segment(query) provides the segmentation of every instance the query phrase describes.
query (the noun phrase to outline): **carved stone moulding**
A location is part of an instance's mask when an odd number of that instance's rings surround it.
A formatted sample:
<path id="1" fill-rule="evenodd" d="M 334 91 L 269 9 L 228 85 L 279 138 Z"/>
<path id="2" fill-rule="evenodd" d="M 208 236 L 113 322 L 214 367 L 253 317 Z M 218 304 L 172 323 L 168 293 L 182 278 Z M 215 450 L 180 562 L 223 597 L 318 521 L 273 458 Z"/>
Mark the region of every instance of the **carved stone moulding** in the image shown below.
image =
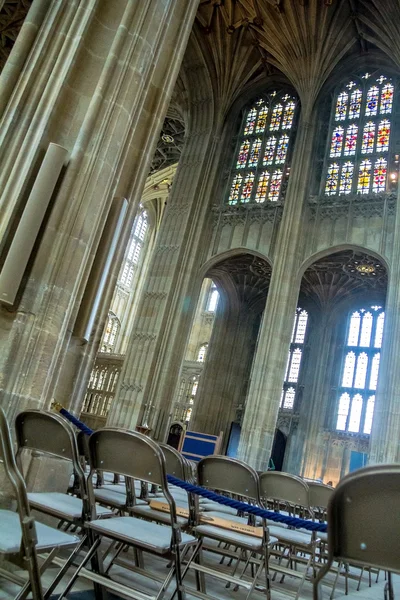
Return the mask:
<path id="1" fill-rule="evenodd" d="M 365 217 L 384 216 L 385 212 L 391 216 L 395 214 L 396 200 L 396 193 L 392 192 L 388 193 L 368 194 L 367 195 L 355 194 L 336 196 L 314 196 L 309 198 L 308 207 L 312 218 L 337 220 L 350 214 L 354 217 L 360 216 Z"/>
<path id="2" fill-rule="evenodd" d="M 282 216 L 283 208 L 283 204 L 279 202 L 266 202 L 262 204 L 252 202 L 243 204 L 233 205 L 214 206 L 212 209 L 214 219 L 214 226 L 218 224 L 223 227 L 225 225 L 235 225 L 256 222 L 262 224 L 269 222 L 280 221 Z"/>

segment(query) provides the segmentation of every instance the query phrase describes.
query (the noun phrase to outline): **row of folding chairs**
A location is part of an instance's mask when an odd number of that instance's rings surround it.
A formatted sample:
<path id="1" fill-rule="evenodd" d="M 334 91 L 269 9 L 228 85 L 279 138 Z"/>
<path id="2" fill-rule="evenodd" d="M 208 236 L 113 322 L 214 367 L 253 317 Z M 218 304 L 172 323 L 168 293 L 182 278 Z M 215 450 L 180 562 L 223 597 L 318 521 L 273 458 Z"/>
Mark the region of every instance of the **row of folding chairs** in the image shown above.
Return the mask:
<path id="1" fill-rule="evenodd" d="M 5 545 L 0 543 L 0 554 L 26 564 L 30 577 L 16 598 L 23 600 L 31 590 L 34 600 L 48 598 L 62 581 L 62 598 L 72 589 L 79 576 L 93 582 L 97 599 L 102 597 L 108 588 L 124 597 L 161 599 L 167 591 L 184 599 L 188 572 L 194 573 L 196 585 L 190 588 L 191 595 L 207 599 L 206 580 L 210 576 L 221 580 L 227 586 L 245 588 L 248 599 L 255 589 L 262 589 L 267 598 L 271 597 L 271 573 L 297 577 L 299 584 L 295 594 L 298 598 L 307 575 L 314 577 L 315 598 L 319 597 L 319 582 L 333 566 L 335 560 L 363 565 L 373 565 L 396 572 L 400 566 L 393 560 L 387 564 L 388 553 L 378 553 L 388 539 L 392 560 L 399 548 L 398 528 L 396 549 L 391 532 L 378 528 L 368 509 L 379 509 L 380 495 L 384 492 L 385 507 L 398 503 L 399 469 L 381 467 L 357 476 L 363 481 L 364 497 L 350 495 L 345 484 L 357 475 L 346 477 L 335 491 L 320 484 L 308 484 L 298 477 L 274 472 L 258 473 L 242 462 L 225 457 L 207 457 L 198 463 L 197 480 L 199 485 L 227 496 L 286 513 L 323 521 L 328 503 L 329 538 L 324 540 L 317 535 L 246 516 L 168 485 L 167 473 L 194 483 L 193 468 L 179 453 L 136 432 L 110 428 L 97 431 L 88 438 L 76 438 L 72 427 L 59 415 L 38 411 L 26 411 L 17 416 L 15 427 L 17 450 L 15 461 L 4 413 L 0 412 L 1 448 L 6 471 L 13 485 L 18 502 L 18 512 L 4 511 L 0 514 L 0 533 L 6 523 Z M 27 493 L 21 474 L 20 454 L 26 447 L 71 461 L 74 473 L 73 495 L 43 492 Z M 113 577 L 115 566 L 128 568 L 132 571 L 159 581 L 160 587 L 156 595 L 150 596 L 123 583 Z M 164 558 L 169 568 L 164 578 L 146 568 L 144 557 L 147 553 Z M 31 508 L 58 519 L 63 528 L 53 528 L 34 522 L 30 512 Z M 47 567 L 56 564 L 60 569 L 44 592 L 41 585 L 41 575 Z M 205 561 L 207 552 L 220 554 L 227 568 Z M 365 519 L 367 514 L 371 527 L 351 527 L 350 518 Z M 238 525 L 230 529 L 217 525 L 220 517 Z M 321 543 L 328 544 L 328 552 L 316 562 L 316 552 L 320 552 Z M 366 501 L 368 487 L 376 492 L 372 505 Z M 154 501 L 168 506 L 168 512 L 154 508 Z M 374 541 L 374 551 L 371 543 L 378 530 L 385 541 Z M 254 528 L 243 533 L 243 524 Z M 388 472 L 393 487 L 388 491 Z M 370 486 L 373 479 L 380 487 Z M 342 525 L 336 525 L 339 515 Z M 349 546 L 349 535 L 354 538 Z"/>

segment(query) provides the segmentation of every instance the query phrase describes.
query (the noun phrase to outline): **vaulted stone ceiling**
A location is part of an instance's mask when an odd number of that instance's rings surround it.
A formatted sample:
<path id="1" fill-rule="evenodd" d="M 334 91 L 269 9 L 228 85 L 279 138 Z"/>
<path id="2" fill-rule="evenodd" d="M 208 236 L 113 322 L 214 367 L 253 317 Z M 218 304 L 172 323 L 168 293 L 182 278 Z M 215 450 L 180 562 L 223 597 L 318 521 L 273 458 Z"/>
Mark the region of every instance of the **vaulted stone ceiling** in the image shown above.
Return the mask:
<path id="1" fill-rule="evenodd" d="M 185 128 L 183 122 L 175 118 L 167 117 L 164 121 L 162 129 L 157 146 L 152 162 L 150 173 L 153 173 L 168 166 L 178 162 L 182 151 L 184 140 Z"/>
<path id="2" fill-rule="evenodd" d="M 22 26 L 24 20 L 32 2 L 32 0 L 5 0 L 3 4 L 0 0 L 1 9 L 0 10 L 0 72 L 3 67 L 7 59 Z"/>

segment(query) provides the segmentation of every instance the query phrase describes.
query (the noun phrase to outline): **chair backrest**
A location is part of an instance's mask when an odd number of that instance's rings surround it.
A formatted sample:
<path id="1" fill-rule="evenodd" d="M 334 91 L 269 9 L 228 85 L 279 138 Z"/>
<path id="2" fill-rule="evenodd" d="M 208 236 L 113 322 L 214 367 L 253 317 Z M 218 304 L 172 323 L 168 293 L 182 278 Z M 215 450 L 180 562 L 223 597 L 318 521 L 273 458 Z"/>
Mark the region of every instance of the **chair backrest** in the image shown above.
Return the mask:
<path id="1" fill-rule="evenodd" d="M 399 509 L 400 487 L 400 465 L 378 465 L 358 470 L 340 481 L 333 494 L 328 507 L 328 550 L 330 562 L 337 559 L 364 565 L 368 565 L 394 572 L 400 572 L 400 522 Z"/>
<path id="2" fill-rule="evenodd" d="M 172 475 L 180 479 L 185 480 L 187 479 L 187 466 L 185 458 L 174 448 L 168 445 L 163 443 L 159 443 L 159 446 L 163 452 L 166 464 L 166 470 L 167 474 Z"/>
<path id="3" fill-rule="evenodd" d="M 309 489 L 307 483 L 299 477 L 291 474 L 273 471 L 268 471 L 263 473 L 259 476 L 260 484 L 260 495 L 264 503 L 270 500 L 275 500 L 288 503 L 293 506 L 298 506 L 310 509 L 309 496 Z"/>
<path id="4" fill-rule="evenodd" d="M 307 482 L 309 489 L 309 502 L 311 507 L 326 510 L 333 493 L 334 493 L 334 488 L 321 483 L 311 482 Z"/>
<path id="5" fill-rule="evenodd" d="M 252 467 L 241 461 L 228 457 L 218 455 L 206 457 L 199 461 L 198 466 L 198 482 L 200 486 L 232 494 L 254 500 L 259 504 L 259 484 L 257 472 Z"/>
<path id="6" fill-rule="evenodd" d="M 83 459 L 85 463 L 89 464 L 89 443 L 88 445 L 89 436 L 85 433 L 83 431 L 79 431 L 76 436 L 79 456 Z"/>

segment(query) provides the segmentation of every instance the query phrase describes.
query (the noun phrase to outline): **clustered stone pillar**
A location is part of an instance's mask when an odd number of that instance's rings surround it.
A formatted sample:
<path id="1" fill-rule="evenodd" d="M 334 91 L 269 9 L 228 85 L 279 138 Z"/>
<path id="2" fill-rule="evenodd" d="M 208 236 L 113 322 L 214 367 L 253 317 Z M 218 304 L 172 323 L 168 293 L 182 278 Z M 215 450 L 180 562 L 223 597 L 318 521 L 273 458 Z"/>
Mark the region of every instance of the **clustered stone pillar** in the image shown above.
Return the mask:
<path id="1" fill-rule="evenodd" d="M 119 252 L 120 258 L 135 215 L 137 202 L 143 188 L 158 137 L 185 50 L 197 8 L 197 0 L 158 0 L 110 2 L 106 0 L 62 0 L 55 2 L 35 0 L 23 40 L 15 46 L 1 82 L 0 207 L 0 239 L 9 240 L 28 194 L 42 157 L 50 142 L 58 143 L 69 150 L 69 163 L 58 188 L 50 216 L 31 262 L 30 272 L 19 303 L 14 311 L 1 308 L 0 317 L 0 387 L 3 391 L 3 402 L 11 414 L 27 406 L 48 407 L 58 380 L 66 373 L 72 382 L 77 372 L 70 368 L 68 350 L 78 309 L 111 202 L 114 196 L 126 197 L 130 203 L 124 236 Z"/>
<path id="2" fill-rule="evenodd" d="M 267 468 L 272 448 L 288 352 L 300 287 L 299 272 L 303 233 L 303 215 L 308 194 L 308 180 L 307 175 L 311 169 L 312 154 L 315 132 L 315 116 L 313 110 L 307 110 L 307 106 L 303 104 L 296 140 L 288 189 L 286 195 L 283 215 L 279 230 L 271 279 L 264 316 L 255 357 L 245 410 L 239 447 L 239 457 L 261 471 Z"/>

